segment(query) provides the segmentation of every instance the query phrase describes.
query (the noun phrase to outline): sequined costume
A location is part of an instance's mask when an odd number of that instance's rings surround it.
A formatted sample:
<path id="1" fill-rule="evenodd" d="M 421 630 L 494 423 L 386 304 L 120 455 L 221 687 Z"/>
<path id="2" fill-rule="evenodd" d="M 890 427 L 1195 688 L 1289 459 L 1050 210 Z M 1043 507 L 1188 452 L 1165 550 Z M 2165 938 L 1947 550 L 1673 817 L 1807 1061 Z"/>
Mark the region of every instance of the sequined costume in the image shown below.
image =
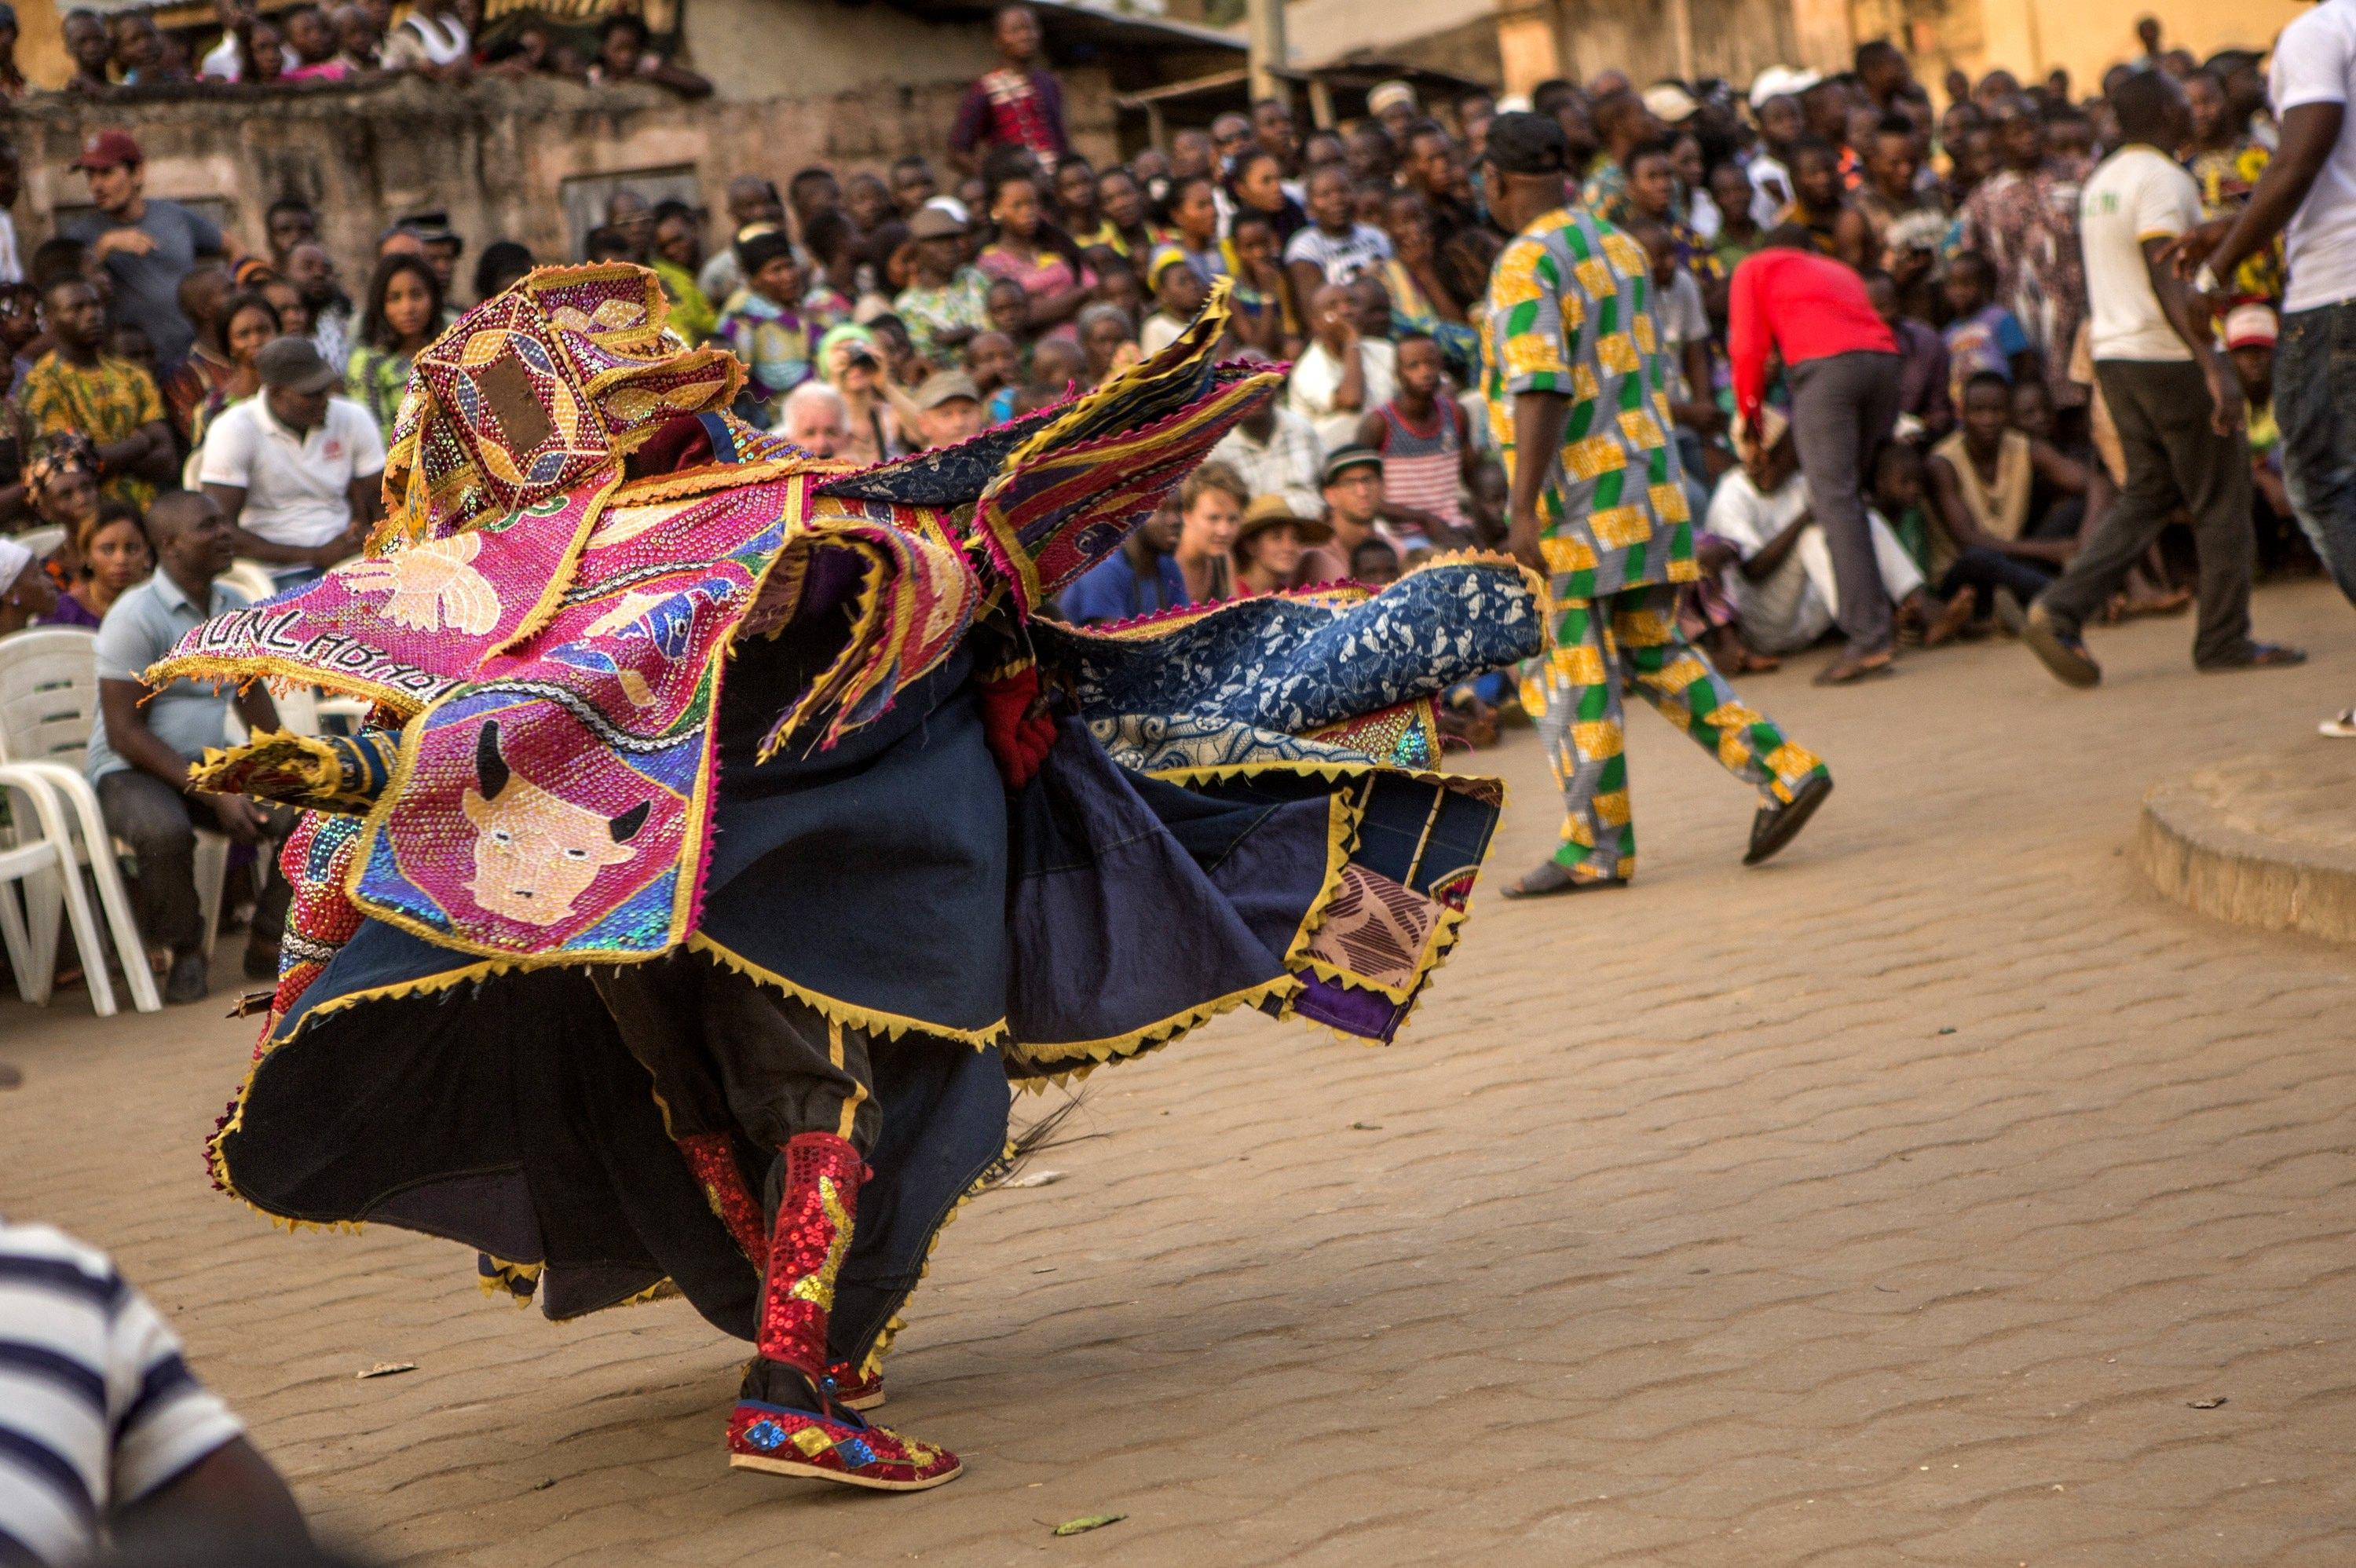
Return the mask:
<path id="1" fill-rule="evenodd" d="M 198 765 L 198 783 L 307 807 L 283 859 L 295 904 L 255 1065 L 209 1146 L 221 1187 L 287 1220 L 400 1223 L 477 1248 L 485 1280 L 560 1318 L 674 1290 L 758 1351 L 728 1432 L 734 1464 L 888 1489 L 930 1487 L 958 1473 L 955 1456 L 862 1422 L 888 1340 L 941 1225 L 1005 1152 L 1010 1090 L 1137 1055 L 1242 1005 L 1387 1041 L 1456 938 L 1501 799 L 1494 782 L 1438 773 L 1433 697 L 1462 678 L 1536 654 L 1542 635 L 1529 581 L 1496 558 L 1440 560 L 1381 591 L 1332 587 L 1080 632 L 1031 615 L 1108 551 L 1278 378 L 1211 361 L 1221 301 L 1174 346 L 1096 390 L 952 448 L 860 471 L 814 460 L 723 415 L 743 373 L 724 352 L 681 349 L 651 273 L 599 265 L 540 272 L 466 315 L 418 357 L 386 468 L 387 522 L 365 555 L 305 588 L 204 625 L 151 674 L 300 679 L 371 700 L 377 726 L 350 740 L 267 735 Z"/>

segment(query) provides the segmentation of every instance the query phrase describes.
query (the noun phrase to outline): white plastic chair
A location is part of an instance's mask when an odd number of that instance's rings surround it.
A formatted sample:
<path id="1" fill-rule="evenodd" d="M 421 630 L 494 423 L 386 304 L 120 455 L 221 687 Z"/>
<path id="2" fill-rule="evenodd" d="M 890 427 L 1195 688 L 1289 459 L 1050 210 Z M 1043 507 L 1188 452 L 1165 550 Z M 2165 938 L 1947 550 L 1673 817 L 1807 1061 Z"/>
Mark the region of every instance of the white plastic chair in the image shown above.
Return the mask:
<path id="1" fill-rule="evenodd" d="M 0 837 L 0 948 L 5 948 L 21 997 L 30 1005 L 45 1005 L 53 990 L 59 905 L 64 906 L 96 1014 L 106 1018 L 117 1011 L 107 967 L 107 954 L 82 888 L 69 816 L 47 779 L 35 769 L 0 763 L 0 795 L 15 800 L 10 827 Z"/>
<path id="2" fill-rule="evenodd" d="M 66 531 L 62 526 L 48 526 L 30 529 L 14 536 L 16 541 L 29 550 L 37 561 L 44 560 L 57 549 L 65 540 Z"/>
<path id="3" fill-rule="evenodd" d="M 250 603 L 256 603 L 273 596 L 277 590 L 266 565 L 249 558 L 238 558 L 218 581 L 242 592 Z"/>
<path id="4" fill-rule="evenodd" d="M 162 1005 L 94 790 L 81 771 L 98 701 L 93 635 L 80 628 L 42 627 L 0 638 L 0 763 L 43 781 L 54 798 L 62 825 L 80 835 L 73 858 L 91 870 L 110 933 L 138 1011 L 157 1011 Z M 206 922 L 209 955 L 227 866 L 227 836 L 198 832 L 195 878 Z M 86 965 L 94 1005 L 103 1017 L 112 1011 L 112 990 L 103 961 Z M 70 912 L 78 891 L 67 897 Z"/>

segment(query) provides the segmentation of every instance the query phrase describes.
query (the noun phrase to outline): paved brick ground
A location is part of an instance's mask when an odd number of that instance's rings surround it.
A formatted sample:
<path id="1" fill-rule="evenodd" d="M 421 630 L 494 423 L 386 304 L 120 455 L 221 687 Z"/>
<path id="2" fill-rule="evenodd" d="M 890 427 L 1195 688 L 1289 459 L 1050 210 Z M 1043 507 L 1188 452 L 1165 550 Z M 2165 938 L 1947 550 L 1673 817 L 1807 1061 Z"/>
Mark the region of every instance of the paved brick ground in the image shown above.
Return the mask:
<path id="1" fill-rule="evenodd" d="M 109 1244 L 168 1312 L 329 1532 L 402 1562 L 1296 1563 L 2228 1564 L 2346 1563 L 2356 1507 L 2356 1394 L 2348 1306 L 2356 1206 L 2347 950 L 2210 923 L 2152 895 L 2124 856 L 2146 784 L 2237 752 L 2293 742 L 2348 697 L 2356 619 L 2320 586 L 2263 594 L 2261 628 L 2308 641 L 2318 664 L 2286 675 L 2195 677 L 2182 622 L 2097 634 L 2112 684 L 2067 693 L 2006 644 L 1919 657 L 1879 688 L 1824 693 L 1792 670 L 1748 691 L 1834 763 L 1840 793 L 1783 863 L 1740 870 L 1748 804 L 1703 756 L 1643 714 L 1630 735 L 1644 867 L 1636 889 L 1565 906 L 1483 906 L 1407 1043 L 1376 1052 L 1254 1018 L 1228 1019 L 1154 1061 L 1098 1075 L 1047 1187 L 987 1196 L 952 1229 L 892 1371 L 892 1417 L 967 1455 L 966 1478 L 905 1500 L 828 1494 L 724 1471 L 717 1435 L 738 1356 L 675 1302 L 557 1328 L 479 1296 L 458 1250 L 394 1232 L 288 1236 L 205 1189 L 197 1142 L 239 1072 L 246 1029 L 189 1009 L 101 1027 L 70 1009 L 0 1009 L 0 1037 L 29 1082 L 0 1103 L 8 1149 L 0 1201 Z M 1492 756 L 1517 789 L 1496 869 L 1515 871 L 1550 845 L 1555 821 L 1537 751 L 1526 733 Z M 1130 1516 L 1100 1533 L 1055 1540 L 1049 1524 L 1098 1511 Z M 409 1375 L 356 1383 L 358 1368 L 413 1360 Z"/>

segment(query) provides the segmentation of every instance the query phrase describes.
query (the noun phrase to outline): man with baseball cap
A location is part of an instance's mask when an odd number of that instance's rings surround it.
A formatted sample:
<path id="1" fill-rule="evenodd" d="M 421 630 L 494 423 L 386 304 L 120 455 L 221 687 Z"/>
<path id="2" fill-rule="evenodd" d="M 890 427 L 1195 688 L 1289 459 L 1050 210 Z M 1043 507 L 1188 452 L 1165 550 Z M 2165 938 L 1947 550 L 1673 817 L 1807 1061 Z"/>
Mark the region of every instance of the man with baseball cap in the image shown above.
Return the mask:
<path id="1" fill-rule="evenodd" d="M 379 514 L 385 451 L 376 421 L 358 403 L 332 393 L 340 379 L 310 339 L 289 335 L 267 342 L 255 357 L 262 385 L 261 395 L 231 405 L 213 420 L 202 447 L 198 481 L 235 529 L 238 553 L 265 562 L 280 590 L 310 581 L 356 552 Z"/>
<path id="2" fill-rule="evenodd" d="M 973 379 L 962 370 L 937 371 L 919 385 L 914 395 L 920 432 L 926 450 L 951 447 L 980 433 L 988 424 L 987 413 Z"/>
<path id="3" fill-rule="evenodd" d="M 1498 257 L 1483 315 L 1484 392 L 1493 433 L 1509 478 L 1508 548 L 1526 566 L 1548 577 L 1553 613 L 1548 652 L 1527 671 L 1522 703 L 1537 723 L 1568 806 L 1560 848 L 1505 891 L 1524 899 L 1624 885 L 1636 869 L 1622 729 L 1622 690 L 1640 694 L 1760 795 L 1746 864 L 1760 863 L 1784 848 L 1832 790 L 1824 763 L 1741 700 L 1676 623 L 1678 585 L 1698 578 L 1678 449 L 1668 429 L 1666 350 L 1655 328 L 1647 255 L 1633 240 L 1565 198 L 1564 134 L 1553 119 L 1512 112 L 1492 123 L 1486 152 L 1490 210 L 1516 237 Z"/>
<path id="4" fill-rule="evenodd" d="M 102 130 L 89 135 L 73 166 L 86 175 L 96 210 L 66 226 L 67 236 L 85 242 L 104 263 L 114 283 L 112 312 L 115 320 L 145 329 L 167 371 L 187 357 L 195 332 L 177 306 L 178 283 L 199 259 L 225 256 L 222 235 L 211 222 L 180 204 L 145 197 L 144 155 L 136 139 L 123 130 Z"/>

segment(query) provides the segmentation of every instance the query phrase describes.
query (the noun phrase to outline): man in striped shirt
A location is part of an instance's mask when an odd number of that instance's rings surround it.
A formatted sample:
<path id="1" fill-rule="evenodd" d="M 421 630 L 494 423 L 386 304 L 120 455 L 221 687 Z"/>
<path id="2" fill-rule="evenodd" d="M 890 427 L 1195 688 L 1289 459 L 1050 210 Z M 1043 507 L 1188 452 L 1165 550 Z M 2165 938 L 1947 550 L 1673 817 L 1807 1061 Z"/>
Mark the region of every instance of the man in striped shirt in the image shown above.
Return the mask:
<path id="1" fill-rule="evenodd" d="M 108 1256 L 49 1227 L 0 1222 L 0 1565 L 69 1563 L 90 1558 L 105 1543 L 145 1535 L 179 1543 L 216 1534 L 246 1542 L 305 1538 L 302 1517 L 283 1480 L 244 1437 L 240 1421 L 186 1368 L 178 1341 L 154 1307 L 118 1273 Z"/>

